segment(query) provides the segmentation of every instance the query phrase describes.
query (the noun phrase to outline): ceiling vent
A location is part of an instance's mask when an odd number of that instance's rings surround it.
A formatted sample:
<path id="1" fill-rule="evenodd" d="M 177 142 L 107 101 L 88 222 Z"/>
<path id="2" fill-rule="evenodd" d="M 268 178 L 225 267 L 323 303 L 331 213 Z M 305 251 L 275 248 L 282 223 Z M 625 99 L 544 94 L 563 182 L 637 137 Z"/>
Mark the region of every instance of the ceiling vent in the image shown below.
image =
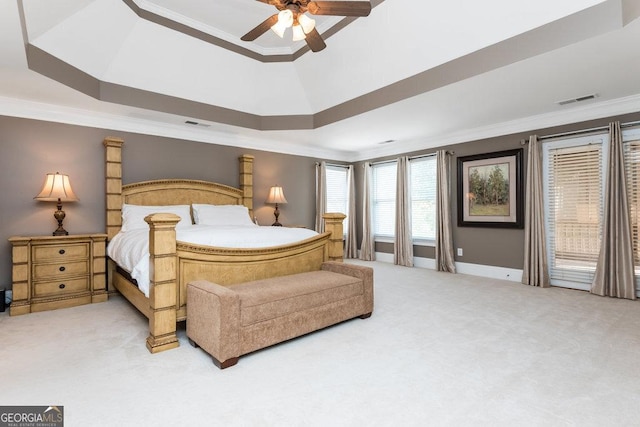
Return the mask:
<path id="1" fill-rule="evenodd" d="M 390 139 L 385 141 L 379 142 L 376 144 L 381 145 L 392 143 L 396 141 L 392 139 Z"/>
<path id="2" fill-rule="evenodd" d="M 190 120 L 187 120 L 183 123 L 194 126 L 206 127 L 210 127 L 210 125 L 209 124 L 205 124 Z"/>
<path id="3" fill-rule="evenodd" d="M 577 98 L 569 99 L 557 102 L 558 105 L 566 105 L 570 104 L 589 100 L 594 99 L 599 95 L 596 94 L 591 94 L 583 96 Z"/>

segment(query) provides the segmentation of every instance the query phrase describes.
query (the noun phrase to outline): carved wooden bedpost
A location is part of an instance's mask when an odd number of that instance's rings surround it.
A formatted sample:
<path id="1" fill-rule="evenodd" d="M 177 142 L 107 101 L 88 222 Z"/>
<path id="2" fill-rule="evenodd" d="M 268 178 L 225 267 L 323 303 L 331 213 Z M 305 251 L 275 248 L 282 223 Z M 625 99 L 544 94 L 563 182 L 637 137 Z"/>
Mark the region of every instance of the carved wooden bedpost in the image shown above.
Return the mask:
<path id="1" fill-rule="evenodd" d="M 180 219 L 178 215 L 165 213 L 155 213 L 144 218 L 150 227 L 149 236 L 149 246 L 150 262 L 154 267 L 150 279 L 150 286 L 149 301 L 150 305 L 149 324 L 150 333 L 146 342 L 147 347 L 152 354 L 177 347 L 179 343 L 176 335 L 177 305 L 177 267 L 176 234 L 175 228 Z"/>
<path id="2" fill-rule="evenodd" d="M 325 231 L 331 232 L 329 247 L 329 260 L 334 261 L 343 261 L 344 256 L 343 239 L 344 241 L 343 226 L 343 221 L 346 217 L 346 215 L 339 213 L 324 213 L 323 217 L 325 221 Z"/>
<path id="3" fill-rule="evenodd" d="M 121 214 L 122 202 L 122 158 L 121 154 L 124 141 L 116 137 L 106 137 L 103 142 L 105 149 L 105 167 L 106 223 L 107 242 L 109 241 L 117 234 L 121 227 L 122 221 Z M 107 260 L 107 288 L 109 292 L 115 292 L 113 284 L 113 272 L 115 269 L 115 263 L 110 259 Z"/>
<path id="4" fill-rule="evenodd" d="M 122 221 L 121 217 L 122 201 L 122 157 L 121 155 L 123 140 L 115 137 L 106 137 L 103 142 L 105 149 L 105 165 L 106 169 L 105 174 L 106 190 L 105 188 L 106 200 L 106 229 L 109 241 L 117 234 L 121 227 Z"/>
<path id="5" fill-rule="evenodd" d="M 243 155 L 239 157 L 239 176 L 240 182 L 239 186 L 243 193 L 243 205 L 248 208 L 250 217 L 253 219 L 253 166 L 254 156 L 250 155 Z"/>

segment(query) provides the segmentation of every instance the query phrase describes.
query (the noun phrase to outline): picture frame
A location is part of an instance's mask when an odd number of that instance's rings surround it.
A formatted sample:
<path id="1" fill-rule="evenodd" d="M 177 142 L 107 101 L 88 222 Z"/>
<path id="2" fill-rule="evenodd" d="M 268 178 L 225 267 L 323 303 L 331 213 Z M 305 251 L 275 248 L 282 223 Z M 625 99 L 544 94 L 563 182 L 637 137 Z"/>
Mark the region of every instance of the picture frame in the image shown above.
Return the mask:
<path id="1" fill-rule="evenodd" d="M 457 193 L 458 227 L 524 228 L 523 171 L 523 150 L 519 149 L 509 150 L 468 156 L 458 157 L 457 162 Z"/>

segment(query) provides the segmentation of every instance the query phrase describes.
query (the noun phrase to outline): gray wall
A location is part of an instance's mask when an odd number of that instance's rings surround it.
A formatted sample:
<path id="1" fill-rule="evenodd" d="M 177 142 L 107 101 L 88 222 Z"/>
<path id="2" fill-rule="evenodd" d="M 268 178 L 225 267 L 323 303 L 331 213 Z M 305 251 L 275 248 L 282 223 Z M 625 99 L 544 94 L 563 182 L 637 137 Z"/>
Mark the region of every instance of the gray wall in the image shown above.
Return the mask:
<path id="1" fill-rule="evenodd" d="M 530 135 L 535 134 L 539 136 L 552 135 L 560 133 L 583 130 L 607 125 L 611 121 L 618 120 L 623 123 L 640 120 L 640 113 L 635 113 L 550 128 L 534 130 L 516 134 L 508 135 L 441 147 L 427 150 L 411 152 L 404 154 L 410 156 L 433 153 L 438 149 L 446 149 L 455 153 L 450 159 L 451 205 L 451 219 L 453 226 L 453 235 L 454 247 L 463 249 L 463 257 L 455 256 L 456 260 L 461 262 L 518 269 L 523 269 L 524 249 L 524 231 L 520 229 L 483 228 L 475 227 L 457 227 L 457 158 L 465 156 L 519 148 L 524 148 L 523 153 L 523 176 L 526 176 L 527 150 L 528 145 L 522 146 L 520 140 L 528 140 Z M 435 258 L 434 248 L 430 247 L 414 246 L 414 255 L 427 258 Z M 359 193 L 357 199 L 358 243 L 362 238 L 362 197 Z M 355 168 L 356 172 L 357 188 L 361 188 L 363 175 L 363 162 L 359 162 Z M 376 251 L 386 253 L 393 253 L 393 244 L 385 243 L 376 243 Z M 398 156 L 387 157 L 367 160 L 373 162 L 398 157 Z"/>
<path id="2" fill-rule="evenodd" d="M 2 194 L 0 205 L 0 287 L 11 288 L 11 247 L 7 239 L 16 235 L 49 235 L 58 227 L 53 215 L 55 203 L 37 202 L 33 198 L 41 189 L 46 173 L 58 171 L 69 175 L 74 190 L 80 201 L 62 205 L 67 215 L 63 227 L 72 234 L 105 232 L 104 193 L 104 154 L 103 139 L 108 136 L 116 136 L 124 139 L 123 154 L 123 183 L 162 178 L 187 178 L 214 181 L 237 187 L 239 183 L 238 172 L 238 157 L 243 154 L 254 154 L 254 211 L 260 224 L 268 225 L 274 221 L 273 206 L 264 204 L 270 185 L 282 185 L 289 204 L 280 206 L 280 222 L 286 225 L 301 225 L 313 228 L 315 220 L 315 162 L 320 159 L 289 155 L 123 132 L 0 116 L 0 179 Z"/>
<path id="3" fill-rule="evenodd" d="M 238 185 L 238 155 L 254 154 L 254 207 L 259 223 L 265 225 L 273 223 L 273 206 L 264 204 L 270 185 L 282 185 L 289 203 L 281 207 L 280 221 L 286 225 L 301 225 L 313 228 L 315 217 L 315 162 L 321 159 L 288 155 L 123 132 L 0 116 L 0 179 L 2 194 L 0 205 L 0 287 L 11 287 L 11 251 L 7 239 L 14 235 L 48 235 L 57 227 L 53 215 L 55 208 L 53 203 L 36 202 L 33 198 L 40 189 L 46 173 L 58 171 L 69 174 L 79 202 L 65 204 L 63 208 L 66 212 L 65 227 L 72 234 L 103 232 L 105 227 L 104 212 L 104 154 L 102 142 L 106 136 L 116 136 L 125 139 L 123 151 L 123 181 L 127 183 L 150 179 L 178 177 L 215 181 L 234 186 Z M 456 152 L 451 159 L 452 213 L 454 245 L 464 249 L 464 256 L 455 259 L 462 262 L 522 269 L 524 236 L 523 230 L 457 227 L 456 200 L 456 157 L 522 147 L 519 142 L 531 134 L 546 135 L 607 125 L 612 120 L 627 122 L 640 120 L 640 112 L 616 117 L 608 118 L 441 147 Z M 362 240 L 362 198 L 358 193 L 357 208 L 358 243 Z M 433 247 L 414 247 L 416 256 L 434 258 Z M 362 188 L 362 161 L 356 165 L 356 186 Z M 393 253 L 393 245 L 377 244 L 376 251 Z M 415 155 L 435 152 L 430 149 L 405 154 Z M 524 161 L 526 167 L 526 145 Z"/>

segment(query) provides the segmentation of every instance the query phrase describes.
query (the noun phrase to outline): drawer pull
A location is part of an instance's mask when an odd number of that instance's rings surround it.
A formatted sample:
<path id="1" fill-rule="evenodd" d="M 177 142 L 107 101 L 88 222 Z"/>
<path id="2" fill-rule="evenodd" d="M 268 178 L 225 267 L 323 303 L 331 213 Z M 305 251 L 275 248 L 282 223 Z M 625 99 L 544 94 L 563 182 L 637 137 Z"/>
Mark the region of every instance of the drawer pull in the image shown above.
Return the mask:
<path id="1" fill-rule="evenodd" d="M 65 254 L 65 250 L 64 249 L 60 249 L 59 252 L 60 255 L 64 255 Z"/>
<path id="2" fill-rule="evenodd" d="M 60 289 L 64 289 L 66 285 L 64 284 L 60 284 L 59 287 Z"/>
<path id="3" fill-rule="evenodd" d="M 64 266 L 60 266 L 62 267 L 59 267 L 59 271 L 64 272 L 66 268 Z"/>

